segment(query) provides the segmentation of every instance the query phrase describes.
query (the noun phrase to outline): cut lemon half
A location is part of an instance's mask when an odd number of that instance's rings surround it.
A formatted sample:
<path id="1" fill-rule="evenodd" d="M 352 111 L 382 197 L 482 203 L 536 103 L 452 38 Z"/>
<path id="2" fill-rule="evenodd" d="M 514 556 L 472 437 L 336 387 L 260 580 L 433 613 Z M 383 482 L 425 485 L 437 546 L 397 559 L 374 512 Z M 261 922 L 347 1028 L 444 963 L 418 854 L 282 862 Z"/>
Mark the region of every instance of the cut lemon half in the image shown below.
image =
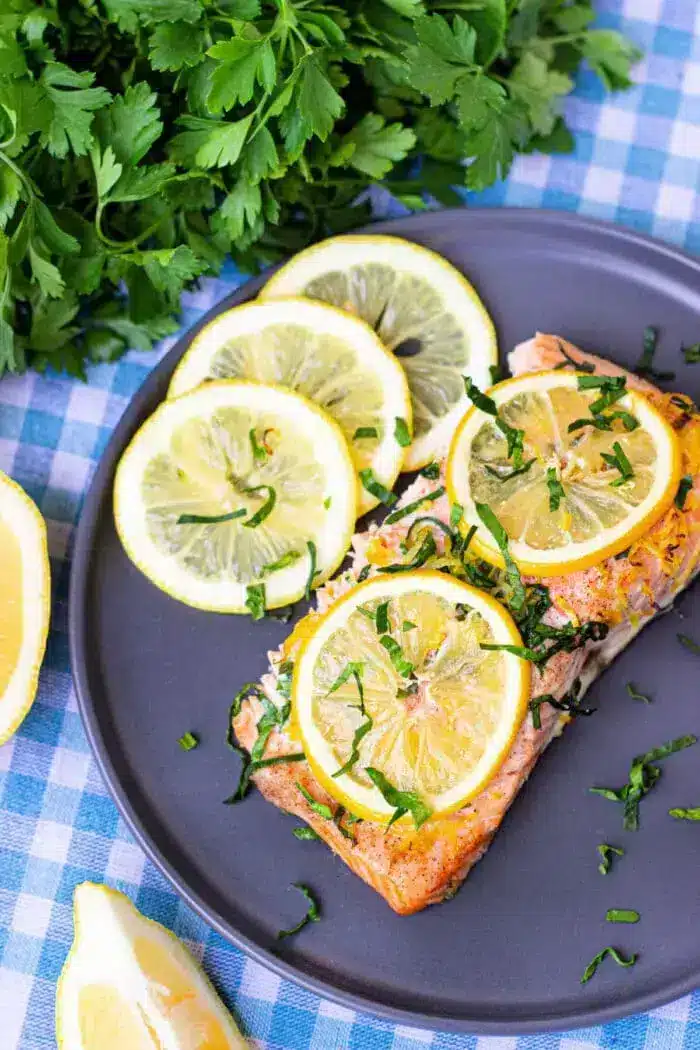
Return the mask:
<path id="1" fill-rule="evenodd" d="M 352 813 L 372 821 L 390 820 L 396 809 L 366 770 L 377 770 L 394 789 L 417 796 L 425 813 L 442 814 L 457 810 L 482 790 L 500 768 L 524 717 L 529 693 L 530 664 L 507 652 L 482 649 L 482 645 L 521 645 L 519 631 L 504 607 L 485 593 L 437 571 L 421 570 L 394 576 L 378 576 L 352 589 L 329 609 L 297 656 L 293 678 L 293 712 L 310 766 L 319 782 Z"/>
<path id="2" fill-rule="evenodd" d="M 279 301 L 248 303 L 220 315 L 198 333 L 173 375 L 168 396 L 178 396 L 210 379 L 238 378 L 278 384 L 292 388 L 317 403 L 335 419 L 345 434 L 357 472 L 368 469 L 385 488 L 391 489 L 402 468 L 411 431 L 411 402 L 405 375 L 397 362 L 366 324 L 333 307 L 300 298 Z M 378 499 L 358 482 L 358 515 L 376 507 Z"/>
<path id="3" fill-rule="evenodd" d="M 468 405 L 462 376 L 469 375 L 478 386 L 490 386 L 490 366 L 497 364 L 497 343 L 493 324 L 474 288 L 458 270 L 437 254 L 414 243 L 393 237 L 348 235 L 333 238 L 300 252 L 271 277 L 259 295 L 264 299 L 297 294 L 327 302 L 359 316 L 375 329 L 385 346 L 397 356 L 406 373 L 413 403 L 413 442 L 407 450 L 404 470 L 420 469 L 446 450 L 455 427 Z"/>
<path id="4" fill-rule="evenodd" d="M 14 733 L 30 709 L 36 694 L 39 672 L 45 649 L 49 623 L 50 593 L 50 575 L 45 522 L 37 508 L 21 487 L 0 471 L 0 746 Z"/>
<path id="5" fill-rule="evenodd" d="M 157 923 L 142 916 L 124 894 L 92 883 L 81 883 L 74 892 L 74 942 L 58 982 L 56 1004 L 56 1041 L 60 1050 L 250 1050 L 247 1043 L 198 964 L 174 935 Z"/>
<path id="6" fill-rule="evenodd" d="M 218 381 L 161 405 L 136 434 L 120 460 L 115 479 L 114 500 L 116 528 L 129 557 L 154 584 L 184 603 L 213 611 L 239 613 L 248 610 L 259 618 L 264 607 L 276 608 L 300 599 L 311 582 L 314 587 L 325 581 L 341 563 L 350 543 L 356 512 L 356 480 L 346 441 L 338 425 L 316 405 L 297 394 L 279 387 L 238 381 Z"/>
<path id="7" fill-rule="evenodd" d="M 520 468 L 509 455 L 507 439 L 493 417 L 475 406 L 464 418 L 454 437 L 447 463 L 447 484 L 451 501 L 464 507 L 462 527 L 479 526 L 470 549 L 492 564 L 503 567 L 502 555 L 491 533 L 482 524 L 475 504 L 487 504 L 507 533 L 511 555 L 523 571 L 544 577 L 585 569 L 623 550 L 652 526 L 669 507 L 678 488 L 681 466 L 680 449 L 676 434 L 648 399 L 632 389 L 602 410 L 599 405 L 606 388 L 580 388 L 578 384 L 591 382 L 593 377 L 567 372 L 552 371 L 526 375 L 500 383 L 489 391 L 501 421 L 522 433 L 523 448 Z"/>

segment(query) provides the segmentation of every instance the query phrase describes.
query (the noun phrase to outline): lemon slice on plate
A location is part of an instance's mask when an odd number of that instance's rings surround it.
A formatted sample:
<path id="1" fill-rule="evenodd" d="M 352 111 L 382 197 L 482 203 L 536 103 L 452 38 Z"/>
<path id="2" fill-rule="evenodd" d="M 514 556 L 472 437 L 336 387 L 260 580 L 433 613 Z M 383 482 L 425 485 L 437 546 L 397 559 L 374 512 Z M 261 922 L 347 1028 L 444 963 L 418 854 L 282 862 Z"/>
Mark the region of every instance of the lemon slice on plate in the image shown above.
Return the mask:
<path id="1" fill-rule="evenodd" d="M 77 886 L 74 896 L 75 939 L 57 986 L 56 1021 L 56 1041 L 61 1050 L 239 1050 L 248 1050 L 248 1045 L 197 963 L 176 937 L 159 924 L 142 916 L 128 899 L 119 892 L 89 882 Z"/>
<path id="2" fill-rule="evenodd" d="M 492 564 L 503 566 L 502 555 L 491 532 L 482 525 L 477 505 L 488 505 L 508 535 L 510 553 L 522 571 L 543 577 L 585 569 L 625 549 L 656 522 L 672 503 L 680 480 L 681 461 L 678 437 L 652 403 L 643 394 L 625 388 L 624 379 L 552 371 L 527 375 L 500 383 L 491 389 L 484 405 L 472 408 L 455 433 L 447 464 L 447 483 L 451 501 L 464 507 L 462 527 L 479 526 L 470 549 Z M 521 455 L 508 455 L 508 438 L 521 431 Z"/>
<path id="3" fill-rule="evenodd" d="M 302 251 L 271 277 L 259 295 L 264 299 L 295 295 L 322 300 L 356 314 L 375 329 L 385 346 L 396 354 L 406 372 L 413 405 L 414 441 L 407 450 L 404 470 L 418 469 L 446 450 L 455 427 L 468 405 L 462 377 L 468 374 L 479 387 L 491 384 L 489 368 L 497 363 L 497 344 L 493 324 L 474 288 L 461 273 L 439 255 L 416 244 L 395 237 L 350 235 L 333 238 Z"/>
<path id="4" fill-rule="evenodd" d="M 44 520 L 35 505 L 18 484 L 0 471 L 0 745 L 15 732 L 32 705 L 36 692 L 39 672 L 45 649 L 49 622 L 50 592 L 50 573 Z"/>
<path id="5" fill-rule="evenodd" d="M 320 405 L 337 421 L 346 436 L 358 474 L 365 469 L 386 489 L 391 489 L 403 465 L 411 430 L 411 405 L 407 381 L 400 366 L 367 325 L 335 308 L 301 299 L 246 304 L 220 315 L 199 332 L 177 367 L 170 384 L 169 397 L 180 395 L 209 379 L 236 378 L 281 384 L 297 391 Z M 378 498 L 358 483 L 358 515 L 377 506 Z"/>
<path id="6" fill-rule="evenodd" d="M 353 814 L 378 822 L 393 818 L 398 807 L 393 790 L 414 799 L 403 819 L 420 824 L 426 817 L 455 811 L 482 790 L 500 768 L 524 716 L 529 692 L 530 664 L 503 650 L 484 650 L 483 645 L 521 645 L 519 631 L 504 607 L 485 593 L 437 571 L 421 570 L 394 575 L 380 575 L 354 588 L 336 602 L 322 618 L 296 658 L 293 680 L 293 713 L 310 766 L 320 783 Z"/>
<path id="7" fill-rule="evenodd" d="M 300 395 L 278 387 L 238 381 L 218 381 L 161 405 L 135 435 L 117 467 L 114 494 L 116 528 L 129 557 L 155 585 L 186 604 L 218 612 L 250 612 L 258 619 L 264 608 L 276 608 L 298 600 L 311 585 L 318 586 L 337 569 L 349 546 L 356 515 L 356 480 L 347 445 L 339 426 L 317 406 Z"/>

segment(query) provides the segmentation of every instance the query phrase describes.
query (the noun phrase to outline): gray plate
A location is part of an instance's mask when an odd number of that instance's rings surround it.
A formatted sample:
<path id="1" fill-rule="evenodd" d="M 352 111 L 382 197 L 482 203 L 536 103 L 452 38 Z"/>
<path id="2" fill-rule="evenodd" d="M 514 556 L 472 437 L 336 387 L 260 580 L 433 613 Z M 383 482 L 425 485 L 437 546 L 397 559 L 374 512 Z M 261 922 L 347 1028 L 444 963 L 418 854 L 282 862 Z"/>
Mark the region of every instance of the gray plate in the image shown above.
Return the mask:
<path id="1" fill-rule="evenodd" d="M 71 654 L 80 707 L 94 753 L 119 809 L 145 851 L 191 905 L 218 931 L 276 972 L 334 1000 L 410 1024 L 465 1031 L 514 1033 L 590 1025 L 657 1005 L 700 985 L 700 827 L 670 820 L 668 807 L 700 804 L 700 746 L 668 759 L 658 789 L 643 803 L 641 831 L 623 833 L 619 806 L 586 793 L 591 784 L 623 784 L 631 757 L 678 735 L 700 731 L 697 683 L 700 658 L 680 647 L 677 630 L 700 634 L 700 594 L 696 588 L 675 613 L 663 617 L 621 656 L 589 694 L 598 714 L 574 724 L 546 755 L 509 814 L 492 847 L 453 902 L 401 919 L 322 845 L 299 842 L 290 834 L 295 822 L 254 793 L 238 807 L 221 805 L 237 780 L 238 760 L 225 746 L 226 713 L 232 695 L 244 681 L 257 678 L 266 668 L 266 651 L 280 644 L 290 627 L 193 611 L 163 595 L 130 564 L 119 543 L 112 522 L 111 484 L 115 465 L 130 436 L 163 397 L 171 373 L 195 329 L 181 339 L 134 396 L 103 457 L 85 505 L 75 547 L 70 606 Z M 494 316 L 503 352 L 538 328 L 556 332 L 632 367 L 639 357 L 644 326 L 653 323 L 662 331 L 658 366 L 678 371 L 677 388 L 696 396 L 700 391 L 700 370 L 685 366 L 678 347 L 700 339 L 700 266 L 697 261 L 633 233 L 562 214 L 518 210 L 460 211 L 418 216 L 372 227 L 427 244 L 470 275 Z M 287 888 L 295 880 L 310 884 L 323 902 L 323 920 L 279 948 L 274 933 L 297 920 L 304 902 Z M 608 960 L 588 986 L 578 984 L 583 968 L 602 947 L 610 943 L 641 955 L 635 968 L 623 971 Z M 597 873 L 596 845 L 603 841 L 625 846 L 626 855 L 606 878 Z M 608 907 L 635 908 L 643 915 L 638 926 L 612 927 L 603 920 Z M 208 317 L 253 295 L 261 282 L 255 281 L 221 302 Z M 201 734 L 201 747 L 186 755 L 176 739 L 189 728 Z M 655 698 L 650 707 L 631 700 L 624 688 L 629 679 Z"/>

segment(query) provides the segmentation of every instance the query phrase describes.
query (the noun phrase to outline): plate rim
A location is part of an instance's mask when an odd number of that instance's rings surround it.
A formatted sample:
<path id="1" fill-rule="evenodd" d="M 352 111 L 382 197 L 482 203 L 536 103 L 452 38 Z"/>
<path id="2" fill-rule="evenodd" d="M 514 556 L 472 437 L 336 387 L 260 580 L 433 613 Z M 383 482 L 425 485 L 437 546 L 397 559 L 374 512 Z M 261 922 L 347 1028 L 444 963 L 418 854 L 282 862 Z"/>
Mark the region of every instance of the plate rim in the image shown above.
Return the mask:
<path id="1" fill-rule="evenodd" d="M 88 670 L 86 618 L 82 614 L 86 606 L 93 551 L 91 539 L 103 508 L 104 492 L 115 467 L 116 458 L 143 413 L 142 406 L 163 383 L 196 333 L 223 310 L 254 297 L 277 266 L 249 279 L 212 305 L 195 323 L 181 333 L 131 397 L 110 436 L 93 473 L 74 534 L 70 562 L 68 625 L 70 666 L 80 716 L 93 757 L 112 801 L 141 849 L 185 903 L 217 933 L 267 969 L 326 1000 L 396 1024 L 462 1034 L 514 1036 L 570 1030 L 599 1025 L 653 1009 L 686 995 L 700 986 L 700 971 L 677 979 L 661 989 L 631 995 L 620 1004 L 580 1009 L 509 1021 L 415 1011 L 343 989 L 305 969 L 302 963 L 283 959 L 216 913 L 192 888 L 150 836 L 112 761 L 109 741 L 101 734 L 96 709 L 100 699 L 91 695 Z M 436 210 L 430 217 L 436 225 L 485 221 L 503 225 L 524 224 L 528 229 L 546 222 L 637 247 L 691 269 L 700 278 L 700 259 L 677 247 L 612 222 L 552 209 L 520 207 L 460 208 Z M 393 234 L 410 239 L 412 225 L 422 226 L 426 212 L 376 222 L 349 232 L 356 234 Z"/>

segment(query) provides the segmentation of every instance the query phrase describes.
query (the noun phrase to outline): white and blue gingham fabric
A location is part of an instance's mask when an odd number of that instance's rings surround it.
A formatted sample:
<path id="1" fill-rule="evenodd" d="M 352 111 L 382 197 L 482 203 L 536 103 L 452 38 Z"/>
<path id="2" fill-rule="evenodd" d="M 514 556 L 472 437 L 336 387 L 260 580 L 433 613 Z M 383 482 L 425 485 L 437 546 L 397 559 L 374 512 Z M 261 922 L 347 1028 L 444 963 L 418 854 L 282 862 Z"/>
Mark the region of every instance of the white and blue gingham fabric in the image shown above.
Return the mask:
<path id="1" fill-rule="evenodd" d="M 516 1038 L 477 1038 L 406 1029 L 322 1001 L 247 959 L 184 906 L 130 837 L 103 785 L 89 751 L 76 706 L 69 670 L 66 607 L 71 539 L 90 477 L 119 416 L 158 356 L 132 353 L 117 365 L 91 368 L 88 385 L 64 378 L 29 376 L 0 381 L 0 466 L 26 488 L 47 518 L 54 584 L 52 628 L 36 704 L 15 738 L 0 750 L 0 1050 L 51 1050 L 55 1045 L 53 1014 L 56 982 L 72 937 L 71 903 L 75 885 L 87 879 L 117 887 L 129 895 L 144 913 L 173 929 L 199 957 L 258 1050 L 586 1050 L 615 1047 L 619 1050 L 700 1050 L 700 992 L 645 1015 L 574 1033 Z M 647 55 L 635 74 L 639 85 L 628 93 L 607 98 L 593 76 L 584 72 L 566 109 L 577 136 L 576 152 L 569 156 L 520 158 L 507 181 L 469 201 L 479 205 L 545 206 L 617 221 L 700 254 L 700 5 L 697 0 L 596 0 L 602 25 L 623 29 Z M 185 299 L 182 326 L 186 327 L 240 281 L 239 274 L 231 268 Z"/>

